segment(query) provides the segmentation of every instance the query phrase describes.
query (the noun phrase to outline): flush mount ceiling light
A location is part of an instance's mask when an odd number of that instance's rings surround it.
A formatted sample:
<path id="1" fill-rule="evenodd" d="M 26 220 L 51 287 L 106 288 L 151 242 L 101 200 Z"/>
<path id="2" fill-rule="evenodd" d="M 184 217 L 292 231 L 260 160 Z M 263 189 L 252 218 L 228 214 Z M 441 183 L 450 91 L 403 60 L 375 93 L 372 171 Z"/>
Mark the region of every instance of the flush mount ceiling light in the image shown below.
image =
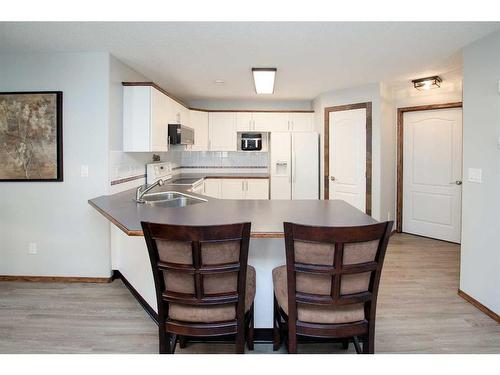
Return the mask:
<path id="1" fill-rule="evenodd" d="M 276 73 L 277 69 L 275 68 L 252 68 L 253 75 L 255 88 L 257 94 L 274 94 L 274 86 Z"/>
<path id="2" fill-rule="evenodd" d="M 216 84 L 220 85 L 225 84 L 225 81 L 221 79 L 217 79 L 213 82 Z"/>
<path id="3" fill-rule="evenodd" d="M 442 79 L 438 76 L 431 76 L 433 77 L 429 77 L 413 80 L 412 80 L 414 87 L 418 90 L 426 90 L 430 89 L 439 88 L 441 85 Z"/>

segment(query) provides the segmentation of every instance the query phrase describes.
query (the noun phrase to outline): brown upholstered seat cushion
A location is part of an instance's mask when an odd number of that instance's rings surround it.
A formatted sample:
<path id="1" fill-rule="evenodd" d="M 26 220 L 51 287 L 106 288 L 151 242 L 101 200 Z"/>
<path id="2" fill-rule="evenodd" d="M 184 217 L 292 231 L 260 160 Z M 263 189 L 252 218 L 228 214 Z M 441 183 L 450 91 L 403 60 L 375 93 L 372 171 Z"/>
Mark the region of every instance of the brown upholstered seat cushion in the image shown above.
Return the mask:
<path id="1" fill-rule="evenodd" d="M 236 316 L 235 305 L 218 305 L 199 307 L 195 306 L 170 303 L 169 306 L 169 319 L 187 322 L 208 323 L 227 321 L 235 319 Z M 245 304 L 245 311 L 247 312 L 251 308 L 255 296 L 256 286 L 256 274 L 255 269 L 251 266 L 247 267 L 246 281 Z"/>
<path id="2" fill-rule="evenodd" d="M 365 319 L 364 308 L 363 303 L 343 306 L 337 306 L 298 304 L 297 312 L 299 320 L 304 322 L 329 324 L 348 323 L 359 321 Z M 276 268 L 272 271 L 274 291 L 278 304 L 286 314 L 288 314 L 287 281 L 287 275 L 286 266 L 284 265 Z"/>

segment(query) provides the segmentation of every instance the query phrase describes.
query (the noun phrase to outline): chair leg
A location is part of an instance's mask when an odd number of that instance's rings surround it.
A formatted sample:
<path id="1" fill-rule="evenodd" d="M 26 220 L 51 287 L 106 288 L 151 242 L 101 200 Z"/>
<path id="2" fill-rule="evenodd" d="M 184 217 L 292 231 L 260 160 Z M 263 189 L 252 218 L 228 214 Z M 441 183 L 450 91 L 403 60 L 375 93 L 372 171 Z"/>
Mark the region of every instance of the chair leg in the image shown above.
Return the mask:
<path id="1" fill-rule="evenodd" d="M 281 343 L 281 328 L 279 323 L 280 321 L 279 309 L 277 301 L 275 295 L 274 297 L 273 319 L 273 351 L 276 351 L 280 349 Z"/>
<path id="2" fill-rule="evenodd" d="M 237 320 L 237 331 L 235 339 L 235 350 L 236 354 L 244 354 L 245 340 L 245 317 L 243 314 L 242 318 Z"/>
<path id="3" fill-rule="evenodd" d="M 343 340 L 342 341 L 342 347 L 345 351 L 346 350 L 349 348 L 349 339 L 345 339 Z"/>
<path id="4" fill-rule="evenodd" d="M 288 353 L 291 354 L 296 354 L 297 352 L 297 339 L 296 326 L 295 321 L 290 322 L 290 317 L 289 315 L 288 322 Z"/>
<path id="5" fill-rule="evenodd" d="M 170 334 L 166 331 L 165 326 L 160 324 L 159 327 L 159 353 L 162 354 L 172 354 L 171 343 L 171 338 Z"/>
<path id="6" fill-rule="evenodd" d="M 254 306 L 252 303 L 252 306 L 249 312 L 248 326 L 246 338 L 247 342 L 247 346 L 249 350 L 253 351 L 254 349 Z"/>
<path id="7" fill-rule="evenodd" d="M 236 354 L 244 354 L 244 350 L 245 342 L 244 332 L 238 332 L 236 335 L 235 349 Z"/>
<path id="8" fill-rule="evenodd" d="M 370 333 L 364 337 L 363 338 L 363 354 L 374 354 L 374 334 Z"/>
<path id="9" fill-rule="evenodd" d="M 362 351 L 359 340 L 357 336 L 354 336 L 353 339 L 353 343 L 357 354 L 361 354 L 362 352 Z"/>
<path id="10" fill-rule="evenodd" d="M 187 337 L 185 336 L 180 336 L 178 337 L 179 341 L 179 347 L 182 349 L 186 348 L 187 344 Z"/>
<path id="11" fill-rule="evenodd" d="M 288 353 L 291 354 L 296 354 L 297 352 L 297 336 L 295 332 L 292 333 L 289 327 L 288 340 Z"/>

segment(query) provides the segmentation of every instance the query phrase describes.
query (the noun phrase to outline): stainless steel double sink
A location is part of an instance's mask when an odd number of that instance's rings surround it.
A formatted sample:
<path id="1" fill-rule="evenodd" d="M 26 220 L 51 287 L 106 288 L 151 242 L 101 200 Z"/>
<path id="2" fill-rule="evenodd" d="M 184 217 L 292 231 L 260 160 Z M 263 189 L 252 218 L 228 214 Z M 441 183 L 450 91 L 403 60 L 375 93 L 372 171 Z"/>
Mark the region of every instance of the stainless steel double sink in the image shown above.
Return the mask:
<path id="1" fill-rule="evenodd" d="M 207 200 L 200 198 L 188 194 L 172 191 L 162 191 L 164 192 L 146 193 L 142 198 L 144 203 L 154 205 L 165 207 L 183 207 L 195 204 L 203 203 L 207 201 Z"/>

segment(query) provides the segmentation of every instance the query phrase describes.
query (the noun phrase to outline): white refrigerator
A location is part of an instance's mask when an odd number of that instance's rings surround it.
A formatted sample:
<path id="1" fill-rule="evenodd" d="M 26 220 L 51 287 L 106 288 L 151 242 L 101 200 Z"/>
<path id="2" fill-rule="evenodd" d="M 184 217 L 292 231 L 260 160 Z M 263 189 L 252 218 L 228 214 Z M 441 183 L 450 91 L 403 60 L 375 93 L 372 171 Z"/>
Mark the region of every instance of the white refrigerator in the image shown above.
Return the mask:
<path id="1" fill-rule="evenodd" d="M 271 199 L 319 199 L 319 137 L 318 133 L 312 132 L 299 132 L 295 133 L 285 132 L 272 132 L 270 136 L 270 180 Z"/>

